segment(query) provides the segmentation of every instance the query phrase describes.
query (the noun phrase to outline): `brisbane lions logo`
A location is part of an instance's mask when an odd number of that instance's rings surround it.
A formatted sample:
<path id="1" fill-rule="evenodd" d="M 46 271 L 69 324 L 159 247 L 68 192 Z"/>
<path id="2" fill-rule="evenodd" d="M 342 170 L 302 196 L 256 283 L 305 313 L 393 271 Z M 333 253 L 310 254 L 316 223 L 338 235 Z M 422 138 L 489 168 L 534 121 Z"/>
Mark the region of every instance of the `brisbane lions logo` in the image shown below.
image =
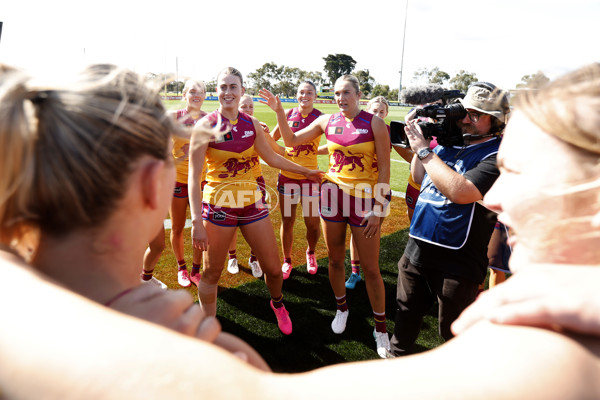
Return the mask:
<path id="1" fill-rule="evenodd" d="M 350 165 L 352 167 L 347 171 L 353 171 L 357 167 L 361 167 L 361 172 L 365 170 L 362 160 L 364 157 L 364 155 L 354 155 L 349 151 L 347 152 L 351 155 L 347 156 L 342 150 L 334 150 L 332 156 L 334 161 L 334 165 L 330 168 L 330 172 L 335 172 L 339 173 L 344 166 Z"/>
<path id="2" fill-rule="evenodd" d="M 189 149 L 190 145 L 191 144 L 187 143 L 183 145 L 181 149 L 183 153 L 186 157 L 189 156 Z"/>
<path id="3" fill-rule="evenodd" d="M 374 172 L 378 172 L 378 164 L 376 160 L 375 159 L 372 163 L 371 168 Z"/>
<path id="4" fill-rule="evenodd" d="M 305 155 L 308 155 L 312 153 L 315 153 L 314 146 L 311 144 L 300 144 L 302 145 L 294 146 L 292 151 L 287 153 L 288 156 L 299 157 L 300 153 L 305 152 Z"/>
<path id="5" fill-rule="evenodd" d="M 219 174 L 219 178 L 235 177 L 239 172 L 245 173 L 251 170 L 251 169 L 254 164 L 252 159 L 244 161 L 240 161 L 239 159 L 235 158 L 229 158 L 223 165 L 227 170 L 228 173 Z"/>

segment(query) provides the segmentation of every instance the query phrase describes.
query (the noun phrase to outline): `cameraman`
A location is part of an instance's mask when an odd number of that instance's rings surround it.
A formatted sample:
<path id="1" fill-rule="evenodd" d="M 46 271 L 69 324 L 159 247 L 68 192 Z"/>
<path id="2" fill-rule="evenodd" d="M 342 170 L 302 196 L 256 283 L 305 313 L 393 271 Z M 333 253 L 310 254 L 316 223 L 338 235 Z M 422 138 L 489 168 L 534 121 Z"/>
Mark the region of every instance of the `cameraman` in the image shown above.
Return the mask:
<path id="1" fill-rule="evenodd" d="M 433 150 L 429 148 L 430 140 L 425 138 L 417 120 L 408 121 L 405 130 L 412 149 L 415 153 L 411 166 L 411 175 L 415 182 L 421 184 L 421 190 L 410 226 L 410 233 L 404 254 L 398 263 L 397 304 L 394 333 L 391 342 L 391 351 L 397 356 L 411 353 L 420 331 L 423 318 L 437 299 L 439 306 L 439 333 L 446 340 L 453 338 L 450 325 L 468 305 L 474 301 L 478 292 L 478 286 L 485 278 L 488 263 L 487 248 L 495 223 L 495 216 L 478 203 L 500 174 L 496 165 L 496 156 L 500 142 L 500 136 L 509 111 L 508 100 L 504 93 L 489 83 L 475 82 L 469 89 L 464 98 L 459 100 L 464 108 L 465 116 L 454 121 L 458 142 L 464 142 L 463 146 L 439 145 Z"/>
<path id="2" fill-rule="evenodd" d="M 429 84 L 424 86 L 418 86 L 405 89 L 401 93 L 401 102 L 416 105 L 405 117 L 406 122 L 413 119 L 417 119 L 420 121 L 428 121 L 432 118 L 417 116 L 417 111 L 424 106 L 435 105 L 445 105 L 454 99 L 460 97 L 460 91 L 456 90 L 448 91 L 444 90 L 441 85 L 433 84 Z M 420 193 L 420 185 L 413 180 L 412 175 L 409 175 L 405 196 L 405 200 L 409 221 L 412 220 L 415 205 Z M 401 146 L 393 145 L 394 149 L 407 161 L 410 163 L 414 155 L 410 148 L 406 149 Z M 435 148 L 438 144 L 436 139 L 433 137 L 429 144 L 430 149 Z"/>

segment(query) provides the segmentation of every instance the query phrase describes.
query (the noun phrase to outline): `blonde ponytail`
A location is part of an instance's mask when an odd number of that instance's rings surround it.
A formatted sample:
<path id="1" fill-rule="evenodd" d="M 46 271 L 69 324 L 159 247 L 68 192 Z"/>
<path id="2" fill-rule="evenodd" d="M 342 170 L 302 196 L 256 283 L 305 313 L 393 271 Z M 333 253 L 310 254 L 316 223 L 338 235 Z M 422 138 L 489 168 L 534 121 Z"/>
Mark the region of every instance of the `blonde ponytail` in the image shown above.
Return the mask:
<path id="1" fill-rule="evenodd" d="M 27 89 L 28 76 L 21 72 L 7 66 L 0 65 L 0 230 L 0 243 L 11 244 L 15 239 L 19 240 L 25 233 L 25 222 L 32 216 L 28 206 L 28 196 L 34 181 L 34 150 L 37 137 L 37 121 L 35 117 L 34 106 L 30 100 L 35 95 Z"/>

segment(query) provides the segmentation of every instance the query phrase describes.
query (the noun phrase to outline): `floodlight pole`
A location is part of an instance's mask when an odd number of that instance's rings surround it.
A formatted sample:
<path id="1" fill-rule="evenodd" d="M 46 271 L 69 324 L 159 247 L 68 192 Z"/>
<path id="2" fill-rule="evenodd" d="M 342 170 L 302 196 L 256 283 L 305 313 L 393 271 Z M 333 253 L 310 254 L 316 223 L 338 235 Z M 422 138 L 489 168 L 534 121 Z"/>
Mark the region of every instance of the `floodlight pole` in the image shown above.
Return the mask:
<path id="1" fill-rule="evenodd" d="M 402 57 L 401 55 L 401 68 L 399 72 L 400 76 L 398 98 L 399 103 L 402 89 L 402 79 L 403 69 L 404 49 L 405 45 L 406 29 L 407 16 L 408 6 L 408 0 L 406 0 L 405 17 L 403 32 Z"/>

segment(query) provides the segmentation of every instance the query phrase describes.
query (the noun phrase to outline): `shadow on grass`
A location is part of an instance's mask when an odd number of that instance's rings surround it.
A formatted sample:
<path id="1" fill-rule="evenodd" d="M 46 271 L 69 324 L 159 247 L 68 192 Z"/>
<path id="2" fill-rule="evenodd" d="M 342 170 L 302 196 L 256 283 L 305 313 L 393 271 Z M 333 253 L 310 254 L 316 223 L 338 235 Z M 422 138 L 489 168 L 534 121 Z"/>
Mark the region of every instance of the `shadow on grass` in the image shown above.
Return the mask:
<path id="1" fill-rule="evenodd" d="M 257 350 L 276 372 L 302 372 L 328 365 L 350 361 L 358 361 L 378 358 L 373 337 L 374 321 L 364 282 L 360 282 L 355 289 L 347 291 L 347 298 L 350 309 L 350 314 L 345 332 L 339 336 L 333 333 L 330 326 L 335 314 L 335 300 L 327 274 L 327 257 L 318 261 L 319 269 L 316 275 L 307 274 L 304 264 L 295 268 L 283 287 L 284 301 L 293 323 L 293 333 L 289 336 L 283 336 L 277 326 L 275 316 L 270 308 L 268 290 L 262 279 L 234 288 L 221 291 L 218 297 L 218 317 L 224 330 L 242 338 Z M 381 239 L 380 266 L 386 293 L 386 308 L 388 332 L 393 331 L 397 274 L 397 262 L 401 256 L 407 240 L 407 230 L 402 230 Z M 437 317 L 435 313 L 426 317 L 417 346 L 418 352 L 440 345 L 441 340 L 437 334 Z M 350 260 L 347 252 L 346 275 L 350 275 Z"/>

